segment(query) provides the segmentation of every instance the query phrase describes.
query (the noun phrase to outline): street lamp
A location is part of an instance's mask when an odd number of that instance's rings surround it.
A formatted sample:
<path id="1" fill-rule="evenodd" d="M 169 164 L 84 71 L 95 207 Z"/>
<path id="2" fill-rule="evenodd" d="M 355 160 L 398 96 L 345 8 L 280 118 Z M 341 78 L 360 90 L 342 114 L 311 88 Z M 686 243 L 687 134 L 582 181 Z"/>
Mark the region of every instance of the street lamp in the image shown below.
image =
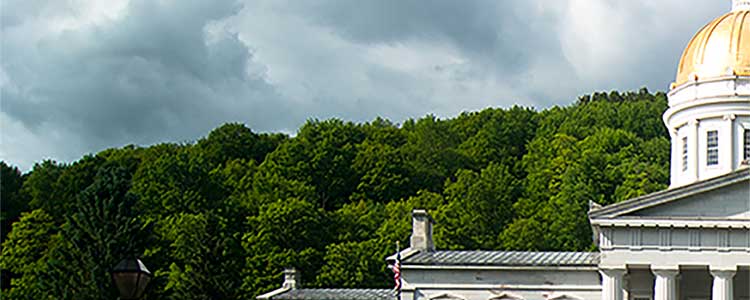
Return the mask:
<path id="1" fill-rule="evenodd" d="M 139 259 L 135 258 L 126 258 L 116 265 L 111 274 L 113 280 L 120 293 L 121 297 L 120 299 L 127 300 L 139 299 L 142 295 L 147 285 L 151 278 L 151 273 Z"/>

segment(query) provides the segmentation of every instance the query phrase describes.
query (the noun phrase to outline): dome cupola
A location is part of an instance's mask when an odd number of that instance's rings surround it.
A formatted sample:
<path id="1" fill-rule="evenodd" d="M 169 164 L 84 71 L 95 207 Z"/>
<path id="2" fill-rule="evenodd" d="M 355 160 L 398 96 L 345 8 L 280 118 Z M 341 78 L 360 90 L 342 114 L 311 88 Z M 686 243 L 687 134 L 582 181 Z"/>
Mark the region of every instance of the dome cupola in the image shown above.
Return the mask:
<path id="1" fill-rule="evenodd" d="M 715 77 L 739 75 L 743 76 L 750 75 L 750 0 L 735 0 L 732 11 L 712 21 L 701 29 L 688 44 L 682 55 L 673 87 L 681 85 L 692 80 L 698 80 Z"/>

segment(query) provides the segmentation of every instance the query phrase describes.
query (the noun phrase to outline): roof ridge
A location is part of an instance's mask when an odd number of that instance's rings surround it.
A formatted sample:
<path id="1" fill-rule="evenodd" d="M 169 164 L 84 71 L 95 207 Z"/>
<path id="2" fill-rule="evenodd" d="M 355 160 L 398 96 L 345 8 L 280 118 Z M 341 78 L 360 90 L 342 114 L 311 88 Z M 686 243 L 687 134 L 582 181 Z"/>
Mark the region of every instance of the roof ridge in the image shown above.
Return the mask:
<path id="1" fill-rule="evenodd" d="M 494 253 L 498 252 L 513 253 L 598 253 L 598 251 L 530 251 L 508 250 L 483 250 L 438 250 L 419 253 L 421 254 L 438 253 L 445 252 L 464 253 L 473 252 L 471 253 L 477 252 L 481 252 Z"/>
<path id="2" fill-rule="evenodd" d="M 351 288 L 330 288 L 322 287 L 324 288 L 317 287 L 314 287 L 310 288 L 298 288 L 294 290 L 374 290 L 381 291 L 379 290 L 389 291 L 393 289 L 381 288 L 357 288 L 359 287 Z"/>

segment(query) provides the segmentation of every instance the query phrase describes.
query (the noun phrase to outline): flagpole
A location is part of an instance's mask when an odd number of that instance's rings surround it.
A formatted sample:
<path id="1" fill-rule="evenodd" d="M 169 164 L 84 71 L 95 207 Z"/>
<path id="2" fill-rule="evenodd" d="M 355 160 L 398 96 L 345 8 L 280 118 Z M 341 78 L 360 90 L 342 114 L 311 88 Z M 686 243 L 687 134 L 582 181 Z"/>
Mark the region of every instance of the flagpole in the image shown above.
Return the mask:
<path id="1" fill-rule="evenodd" d="M 397 300 L 402 300 L 401 293 L 402 282 L 401 269 L 400 245 L 400 241 L 396 241 L 396 252 L 397 252 L 396 256 L 396 260 L 395 264 L 398 269 L 398 273 L 397 294 Z"/>

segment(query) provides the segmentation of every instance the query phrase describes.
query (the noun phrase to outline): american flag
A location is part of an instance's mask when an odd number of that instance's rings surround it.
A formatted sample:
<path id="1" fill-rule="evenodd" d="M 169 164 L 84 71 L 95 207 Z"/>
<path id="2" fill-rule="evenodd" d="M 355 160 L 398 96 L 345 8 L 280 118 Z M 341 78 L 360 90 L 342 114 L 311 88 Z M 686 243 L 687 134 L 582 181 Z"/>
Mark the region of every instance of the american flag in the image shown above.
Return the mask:
<path id="1" fill-rule="evenodd" d="M 394 275 L 395 286 L 394 289 L 400 297 L 401 285 L 401 260 L 399 243 L 397 240 L 396 245 L 396 247 L 397 253 L 395 262 L 392 268 Z"/>

